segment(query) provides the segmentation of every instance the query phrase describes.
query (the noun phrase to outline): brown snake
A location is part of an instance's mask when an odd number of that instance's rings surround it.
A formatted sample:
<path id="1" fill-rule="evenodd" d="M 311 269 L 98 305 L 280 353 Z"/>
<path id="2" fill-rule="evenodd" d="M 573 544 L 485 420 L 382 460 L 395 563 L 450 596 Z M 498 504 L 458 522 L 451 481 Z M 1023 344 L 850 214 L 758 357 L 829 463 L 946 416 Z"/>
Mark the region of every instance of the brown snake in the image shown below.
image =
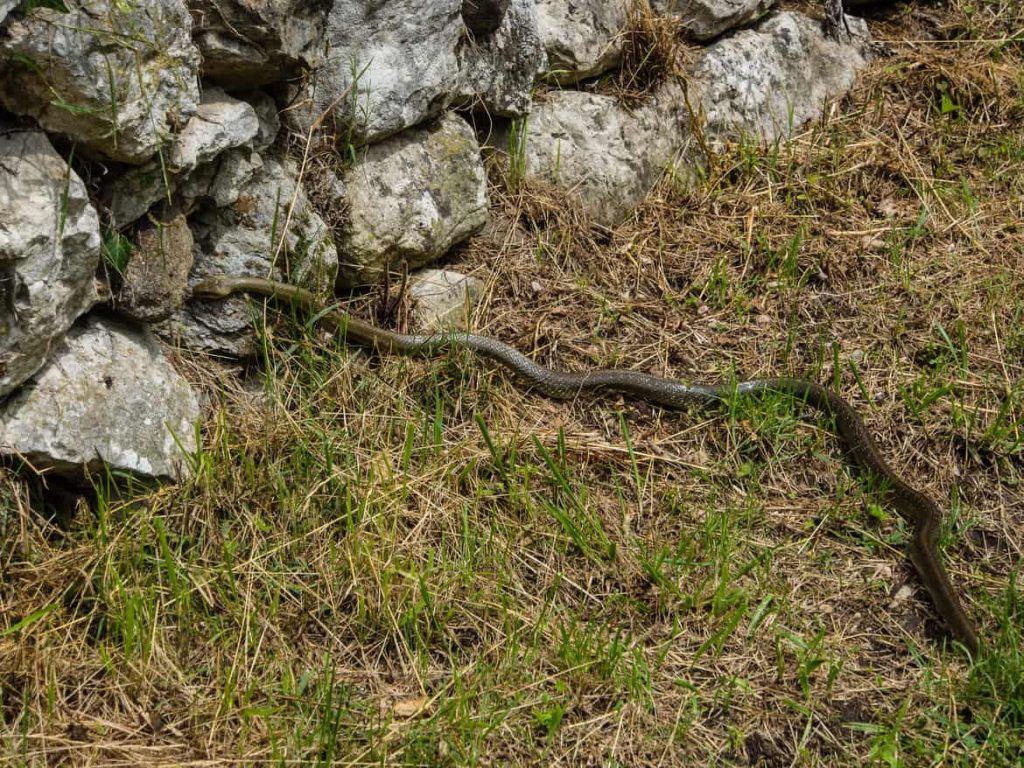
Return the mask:
<path id="1" fill-rule="evenodd" d="M 540 365 L 508 345 L 489 337 L 463 332 L 423 335 L 402 334 L 375 327 L 337 309 L 320 315 L 337 326 L 346 340 L 381 352 L 405 354 L 436 354 L 455 347 L 467 349 L 500 365 L 523 378 L 544 395 L 561 400 L 573 399 L 584 392 L 618 393 L 671 409 L 720 402 L 733 395 L 770 391 L 787 394 L 833 416 L 839 436 L 845 444 L 853 464 L 881 481 L 881 492 L 913 529 L 907 553 L 951 634 L 975 656 L 979 648 L 979 639 L 941 562 L 937 544 L 943 512 L 932 499 L 905 483 L 883 458 L 868 429 L 852 406 L 833 391 L 809 380 L 793 378 L 763 378 L 732 384 L 692 385 L 639 372 L 620 369 L 591 370 L 577 373 L 552 370 Z M 315 295 L 297 287 L 260 278 L 217 276 L 205 279 L 193 287 L 192 296 L 203 299 L 223 299 L 235 293 L 246 292 L 283 300 L 308 312 L 317 309 Z"/>

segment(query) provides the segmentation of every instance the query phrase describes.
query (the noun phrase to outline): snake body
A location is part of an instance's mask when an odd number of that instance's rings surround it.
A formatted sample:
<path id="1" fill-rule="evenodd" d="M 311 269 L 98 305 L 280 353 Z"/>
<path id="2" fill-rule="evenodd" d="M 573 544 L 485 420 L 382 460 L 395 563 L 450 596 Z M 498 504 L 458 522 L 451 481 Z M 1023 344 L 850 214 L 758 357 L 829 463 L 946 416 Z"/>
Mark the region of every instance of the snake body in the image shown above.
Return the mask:
<path id="1" fill-rule="evenodd" d="M 853 407 L 833 391 L 810 380 L 795 378 L 762 378 L 731 384 L 689 384 L 630 370 L 602 369 L 579 372 L 556 371 L 542 366 L 514 348 L 490 337 L 463 332 L 420 335 L 396 333 L 364 322 L 338 309 L 320 315 L 336 325 L 347 341 L 381 352 L 408 355 L 436 355 L 455 348 L 467 349 L 513 372 L 542 394 L 560 400 L 574 399 L 584 392 L 620 394 L 673 410 L 720 402 L 736 394 L 771 392 L 787 394 L 831 415 L 852 463 L 881 481 L 881 493 L 913 529 L 907 554 L 953 637 L 975 655 L 979 649 L 979 638 L 959 599 L 939 556 L 938 541 L 943 513 L 934 500 L 903 481 L 884 459 L 863 421 Z M 309 312 L 316 310 L 316 297 L 302 288 L 259 278 L 218 276 L 205 279 L 192 288 L 193 297 L 220 300 L 236 293 L 246 292 L 282 300 Z"/>

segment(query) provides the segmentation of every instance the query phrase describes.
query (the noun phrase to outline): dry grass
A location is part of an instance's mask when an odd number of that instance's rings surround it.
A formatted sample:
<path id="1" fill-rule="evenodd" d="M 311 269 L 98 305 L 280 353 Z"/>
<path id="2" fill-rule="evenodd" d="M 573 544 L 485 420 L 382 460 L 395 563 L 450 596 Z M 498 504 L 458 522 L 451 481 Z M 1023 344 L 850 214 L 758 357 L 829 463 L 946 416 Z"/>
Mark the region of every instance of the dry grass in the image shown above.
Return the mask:
<path id="1" fill-rule="evenodd" d="M 625 104 L 635 104 L 641 102 L 661 84 L 683 72 L 684 47 L 680 39 L 680 23 L 672 17 L 660 17 L 652 11 L 648 0 L 632 0 L 627 12 L 626 22 L 622 31 L 622 59 L 615 79 L 614 92 Z"/>
<path id="2" fill-rule="evenodd" d="M 982 3 L 904 10 L 872 23 L 892 52 L 872 65 L 853 94 L 785 148 L 734 147 L 698 189 L 661 188 L 632 220 L 610 233 L 588 231 L 569 206 L 528 190 L 496 199 L 496 226 L 450 262 L 489 281 L 477 324 L 544 362 L 572 368 L 613 364 L 694 380 L 788 372 L 833 383 L 861 408 L 894 466 L 950 509 L 944 552 L 990 650 L 974 664 L 947 646 L 901 552 L 906 530 L 846 468 L 829 431 L 784 399 L 732 403 L 720 412 L 670 413 L 617 401 L 556 404 L 520 391 L 504 376 L 465 356 L 433 361 L 369 358 L 296 321 L 268 329 L 265 385 L 246 388 L 231 371 L 199 367 L 214 398 L 193 481 L 119 501 L 108 494 L 60 525 L 33 511 L 25 484 L 7 474 L 0 495 L 0 759 L 16 764 L 665 765 L 1019 765 L 1024 721 L 1018 570 L 1024 542 L 1024 158 L 1022 12 L 1013 5 Z"/>

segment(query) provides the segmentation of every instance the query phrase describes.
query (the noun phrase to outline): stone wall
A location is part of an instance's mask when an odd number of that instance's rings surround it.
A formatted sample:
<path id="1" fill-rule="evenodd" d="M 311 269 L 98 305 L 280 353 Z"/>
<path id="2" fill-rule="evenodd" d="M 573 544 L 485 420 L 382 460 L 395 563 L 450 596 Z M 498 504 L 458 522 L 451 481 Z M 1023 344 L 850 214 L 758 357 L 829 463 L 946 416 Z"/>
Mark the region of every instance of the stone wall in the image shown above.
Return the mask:
<path id="1" fill-rule="evenodd" d="M 827 101 L 843 94 L 866 59 L 868 32 L 860 20 L 849 18 L 851 37 L 839 43 L 825 38 L 818 22 L 793 12 L 771 12 L 772 0 L 651 0 L 652 13 L 670 21 L 679 36 L 699 43 L 686 72 L 624 102 L 609 86 L 632 38 L 622 32 L 638 9 L 604 0 L 289 0 L 55 0 L 30 3 L 0 0 L 0 456 L 72 478 L 105 467 L 147 478 L 175 478 L 187 473 L 201 415 L 198 395 L 166 357 L 169 344 L 241 358 L 256 351 L 245 300 L 212 303 L 190 300 L 189 285 L 214 273 L 287 279 L 322 292 L 371 284 L 400 264 L 424 268 L 486 225 L 490 204 L 484 154 L 511 154 L 522 177 L 563 189 L 598 224 L 613 226 L 625 219 L 666 171 L 692 176 L 704 161 L 701 149 L 744 136 L 774 142 L 818 115 Z M 479 290 L 479 281 L 428 269 L 409 280 L 423 328 L 463 322 L 466 296 Z M 488 136 L 479 136 L 472 116 L 487 114 Z"/>

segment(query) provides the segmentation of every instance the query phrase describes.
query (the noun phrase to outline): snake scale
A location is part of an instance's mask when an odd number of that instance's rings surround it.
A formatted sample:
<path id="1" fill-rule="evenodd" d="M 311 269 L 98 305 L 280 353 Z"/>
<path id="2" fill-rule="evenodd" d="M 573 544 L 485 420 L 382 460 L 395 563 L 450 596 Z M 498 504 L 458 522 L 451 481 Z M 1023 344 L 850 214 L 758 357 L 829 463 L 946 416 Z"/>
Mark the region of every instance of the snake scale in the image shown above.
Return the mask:
<path id="1" fill-rule="evenodd" d="M 337 309 L 320 315 L 336 325 L 347 341 L 381 352 L 409 355 L 436 355 L 454 347 L 467 349 L 515 373 L 543 395 L 564 401 L 588 392 L 619 394 L 671 409 L 721 402 L 735 393 L 782 392 L 831 415 L 853 465 L 880 480 L 881 494 L 913 528 L 907 554 L 950 632 L 973 656 L 979 649 L 979 638 L 957 595 L 939 556 L 938 545 L 942 511 L 932 499 L 904 482 L 886 462 L 861 418 L 851 405 L 830 389 L 808 380 L 795 378 L 763 378 L 732 384 L 690 384 L 625 369 L 606 369 L 577 372 L 556 371 L 538 364 L 515 349 L 495 339 L 466 332 L 419 335 L 399 334 L 367 323 Z M 213 301 L 244 292 L 282 300 L 305 311 L 316 311 L 315 295 L 298 287 L 259 278 L 216 276 L 201 281 L 192 288 L 192 296 Z"/>

